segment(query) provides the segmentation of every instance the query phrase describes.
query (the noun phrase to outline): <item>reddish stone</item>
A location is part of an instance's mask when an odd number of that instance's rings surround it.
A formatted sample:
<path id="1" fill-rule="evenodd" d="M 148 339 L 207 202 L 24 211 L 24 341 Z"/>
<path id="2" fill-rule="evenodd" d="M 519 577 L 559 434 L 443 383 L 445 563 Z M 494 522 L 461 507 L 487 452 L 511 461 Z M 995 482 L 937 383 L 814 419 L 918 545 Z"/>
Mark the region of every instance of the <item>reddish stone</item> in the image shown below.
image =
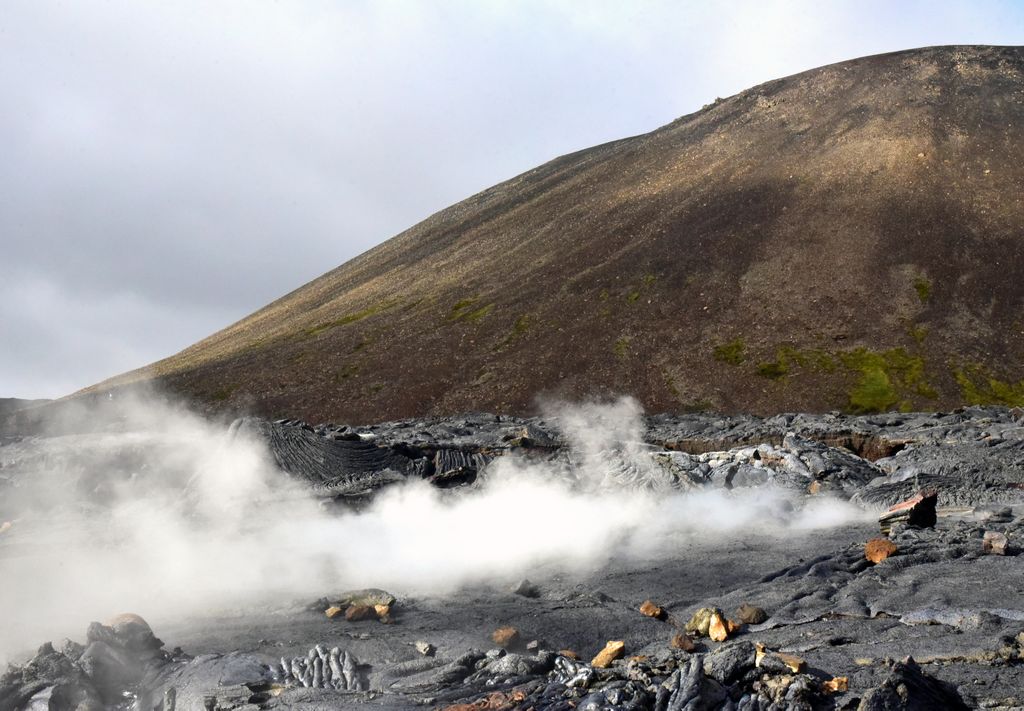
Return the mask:
<path id="1" fill-rule="evenodd" d="M 865 543 L 865 550 L 864 554 L 866 559 L 875 564 L 879 563 L 896 553 L 898 549 L 896 545 L 890 540 L 886 538 L 874 538 Z"/>

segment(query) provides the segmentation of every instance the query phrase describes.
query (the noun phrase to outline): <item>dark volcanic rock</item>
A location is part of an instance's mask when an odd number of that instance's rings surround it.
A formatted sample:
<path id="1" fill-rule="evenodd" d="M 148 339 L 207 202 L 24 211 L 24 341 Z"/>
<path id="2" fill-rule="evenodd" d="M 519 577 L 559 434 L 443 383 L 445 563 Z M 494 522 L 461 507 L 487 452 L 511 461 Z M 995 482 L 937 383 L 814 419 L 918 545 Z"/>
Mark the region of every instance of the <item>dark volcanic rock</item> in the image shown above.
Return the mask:
<path id="1" fill-rule="evenodd" d="M 177 355 L 99 386 L 149 379 L 216 409 L 254 407 L 262 415 L 289 413 L 311 420 L 375 421 L 480 408 L 519 414 L 533 408 L 538 392 L 574 399 L 623 393 L 635 395 L 651 411 L 707 409 L 775 413 L 782 409 L 867 411 L 958 406 L 965 403 L 1021 404 L 1024 350 L 1018 321 L 1024 295 L 1023 205 L 1016 199 L 1024 185 L 1024 48 L 951 46 L 917 49 L 842 62 L 752 87 L 651 132 L 561 157 L 456 204 Z"/>
<path id="2" fill-rule="evenodd" d="M 858 707 L 858 711 L 931 711 L 937 709 L 943 709 L 951 711 L 966 711 L 967 707 L 955 689 L 925 674 L 911 658 L 891 665 L 889 673 L 881 685 L 867 692 Z"/>

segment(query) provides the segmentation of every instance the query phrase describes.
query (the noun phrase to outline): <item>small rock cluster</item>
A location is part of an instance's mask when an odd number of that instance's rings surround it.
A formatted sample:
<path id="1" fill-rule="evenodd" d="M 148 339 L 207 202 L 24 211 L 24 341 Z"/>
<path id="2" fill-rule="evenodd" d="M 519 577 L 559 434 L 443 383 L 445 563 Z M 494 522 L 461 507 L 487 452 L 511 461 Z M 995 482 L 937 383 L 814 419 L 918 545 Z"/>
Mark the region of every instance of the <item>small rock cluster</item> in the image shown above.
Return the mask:
<path id="1" fill-rule="evenodd" d="M 163 650 L 163 643 L 155 637 L 149 625 L 138 615 L 124 614 L 111 619 L 106 625 L 94 622 L 89 625 L 84 645 L 66 639 L 58 650 L 49 642 L 42 645 L 35 656 L 22 666 L 11 666 L 0 679 L 0 711 L 11 711 L 24 708 L 73 709 L 80 711 L 99 711 L 125 702 L 126 698 L 134 698 L 138 688 L 152 687 L 168 663 L 183 656 L 178 649 L 173 654 Z"/>

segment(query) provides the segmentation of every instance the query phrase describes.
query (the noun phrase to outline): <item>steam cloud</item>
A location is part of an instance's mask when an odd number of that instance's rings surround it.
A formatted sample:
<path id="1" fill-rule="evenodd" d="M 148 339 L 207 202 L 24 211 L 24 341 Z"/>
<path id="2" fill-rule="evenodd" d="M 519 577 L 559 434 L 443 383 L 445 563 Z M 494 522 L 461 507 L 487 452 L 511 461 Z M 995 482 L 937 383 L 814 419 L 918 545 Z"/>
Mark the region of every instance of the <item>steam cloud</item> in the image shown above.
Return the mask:
<path id="1" fill-rule="evenodd" d="M 230 606 L 266 604 L 282 598 L 310 600 L 354 587 L 379 586 L 398 592 L 444 591 L 468 583 L 536 574 L 535 567 L 553 564 L 572 571 L 618 555 L 655 556 L 679 540 L 738 532 L 802 529 L 842 524 L 861 516 L 857 508 L 828 499 L 794 509 L 785 491 L 767 488 L 733 491 L 672 489 L 644 441 L 640 407 L 628 398 L 612 404 L 552 407 L 550 413 L 571 445 L 567 457 L 548 463 L 529 462 L 512 455 L 495 460 L 470 490 L 440 490 L 418 480 L 383 491 L 365 511 L 340 514 L 324 511 L 308 491 L 277 470 L 264 445 L 156 396 L 132 397 L 84 412 L 96 431 L 85 435 L 61 435 L 0 447 L 0 520 L 15 520 L 0 542 L 1 662 L 46 639 L 78 635 L 88 621 L 132 610 L 155 622 Z"/>

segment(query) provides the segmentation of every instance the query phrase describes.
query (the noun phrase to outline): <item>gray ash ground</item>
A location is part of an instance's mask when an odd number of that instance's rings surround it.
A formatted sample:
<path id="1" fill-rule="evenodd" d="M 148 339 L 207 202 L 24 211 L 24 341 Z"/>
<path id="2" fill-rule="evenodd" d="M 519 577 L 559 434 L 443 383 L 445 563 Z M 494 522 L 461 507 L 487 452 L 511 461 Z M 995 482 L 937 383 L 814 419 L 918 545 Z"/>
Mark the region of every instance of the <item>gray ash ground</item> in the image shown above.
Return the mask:
<path id="1" fill-rule="evenodd" d="M 726 491 L 719 517 L 730 517 L 729 497 L 754 492 L 786 491 L 784 517 L 825 496 L 850 501 L 866 512 L 862 519 L 812 530 L 761 527 L 756 519 L 736 529 L 649 543 L 641 552 L 612 549 L 581 567 L 547 559 L 514 576 L 498 575 L 441 592 L 394 589 L 353 593 L 330 589 L 314 596 L 222 607 L 153 623 L 160 641 L 143 621 L 125 617 L 89 627 L 82 644 L 58 641 L 18 656 L 0 681 L 0 709 L 386 708 L 529 709 L 901 709 L 1024 708 L 1024 557 L 1017 554 L 1024 535 L 1024 412 L 970 407 L 953 413 L 868 416 L 790 415 L 770 417 L 649 416 L 629 455 L 610 447 L 599 486 L 672 492 Z M 319 499 L 327 517 L 353 516 L 386 490 L 414 478 L 429 481 L 455 500 L 486 486 L 488 468 L 505 456 L 544 464 L 567 476 L 588 464 L 556 421 L 475 415 L 357 427 L 241 419 L 230 428 L 265 440 L 280 469 Z M 10 495 L 31 489 L 23 479 L 44 459 L 65 485 L 96 492 L 88 466 L 69 466 L 100 433 L 9 438 L 0 451 L 0 519 L 16 522 L 0 536 L 0 562 L 25 553 L 34 526 L 53 525 L 40 501 Z M 876 564 L 865 559 L 865 542 L 879 536 L 878 513 L 928 487 L 938 490 L 938 522 L 922 529 L 896 523 L 888 534 L 896 553 Z M 743 605 L 764 609 L 766 620 L 743 625 L 719 643 L 688 624 L 701 608 L 717 608 L 725 619 L 740 621 Z M 499 558 L 516 545 L 518 511 L 498 509 L 490 528 L 479 532 Z M 580 532 L 549 522 L 550 547 L 571 549 Z M 622 655 L 605 668 L 589 663 L 611 641 L 623 641 Z M 664 609 L 659 619 L 638 611 L 647 599 Z M 9 509 L 14 501 L 34 501 L 33 516 Z M 518 632 L 497 644 L 491 634 L 505 626 Z M 984 543 L 1006 535 L 1007 549 Z M 129 450 L 120 459 L 142 468 Z"/>

